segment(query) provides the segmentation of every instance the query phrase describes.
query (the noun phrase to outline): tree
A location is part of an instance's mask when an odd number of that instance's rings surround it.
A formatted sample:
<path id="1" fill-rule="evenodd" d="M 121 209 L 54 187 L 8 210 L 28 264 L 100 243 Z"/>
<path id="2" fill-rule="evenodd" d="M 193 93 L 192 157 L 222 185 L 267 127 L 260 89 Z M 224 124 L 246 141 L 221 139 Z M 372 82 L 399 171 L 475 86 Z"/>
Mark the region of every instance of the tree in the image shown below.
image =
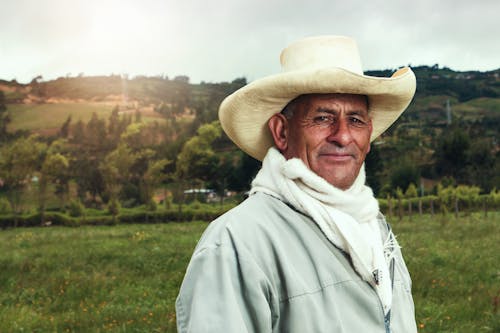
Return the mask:
<path id="1" fill-rule="evenodd" d="M 451 176 L 460 182 L 463 178 L 463 171 L 467 165 L 467 151 L 470 146 L 470 139 L 467 133 L 461 127 L 456 127 L 450 131 L 444 131 L 440 138 L 435 152 L 436 164 L 436 170 L 439 176 Z"/>
<path id="2" fill-rule="evenodd" d="M 86 140 L 89 146 L 97 150 L 101 148 L 106 145 L 106 138 L 107 134 L 105 121 L 97 116 L 97 113 L 93 112 L 91 118 L 87 124 L 86 129 Z"/>
<path id="3" fill-rule="evenodd" d="M 416 185 L 414 183 L 410 183 L 410 184 L 406 190 L 405 193 L 405 197 L 408 198 L 414 198 L 418 197 L 418 193 Z"/>
<path id="4" fill-rule="evenodd" d="M 166 179 L 167 175 L 163 171 L 167 165 L 171 163 L 171 161 L 164 159 L 148 162 L 148 167 L 142 178 L 142 190 L 144 202 L 149 205 L 153 202 L 154 188 Z"/>
<path id="5" fill-rule="evenodd" d="M 467 158 L 468 164 L 465 171 L 466 182 L 471 185 L 477 185 L 485 192 L 490 192 L 495 187 L 500 187 L 499 178 L 500 171 L 498 167 L 497 157 L 494 153 L 495 149 L 492 143 L 492 140 L 479 139 L 472 142 L 468 151 L 467 152 Z"/>
<path id="6" fill-rule="evenodd" d="M 42 223 L 43 221 L 43 216 L 45 211 L 46 205 L 47 186 L 52 183 L 55 187 L 55 192 L 60 200 L 60 208 L 64 209 L 67 195 L 69 191 L 69 175 L 68 171 L 69 167 L 69 162 L 67 158 L 58 152 L 51 152 L 49 151 L 45 157 L 40 171 L 39 190 L 39 208 L 42 215 Z"/>
<path id="7" fill-rule="evenodd" d="M 117 142 L 121 133 L 119 120 L 120 122 L 119 113 L 119 108 L 117 104 L 113 109 L 110 116 L 108 120 L 108 133 L 110 137 L 113 142 L 117 143 Z"/>
<path id="8" fill-rule="evenodd" d="M 183 114 L 186 108 L 189 104 L 191 96 L 191 87 L 189 84 L 189 77 L 185 76 L 176 76 L 173 81 L 174 85 L 172 86 L 174 93 L 171 98 L 172 108 L 173 113 L 178 115 Z"/>
<path id="9" fill-rule="evenodd" d="M 41 81 L 43 79 L 42 75 L 39 75 L 32 79 L 32 80 L 30 83 L 31 89 L 31 93 L 39 97 L 44 97 L 45 95 L 45 86 L 38 81 Z"/>
<path id="10" fill-rule="evenodd" d="M 0 179 L 2 179 L 9 194 L 9 200 L 12 208 L 15 213 L 19 213 L 21 206 L 21 197 L 22 191 L 30 182 L 36 171 L 40 168 L 41 161 L 46 145 L 37 141 L 36 137 L 32 136 L 31 137 L 18 139 L 9 145 L 2 146 L 0 149 Z"/>
<path id="11" fill-rule="evenodd" d="M 418 184 L 420 179 L 420 172 L 415 164 L 408 160 L 404 160 L 399 163 L 392 168 L 390 178 L 391 188 L 394 189 L 398 188 L 403 189 L 407 189 L 411 183 Z"/>
<path id="12" fill-rule="evenodd" d="M 88 205 L 87 198 L 88 194 L 90 197 L 90 202 L 97 207 L 100 205 L 98 198 L 104 199 L 105 193 L 105 189 L 103 177 L 101 172 L 99 169 L 99 160 L 91 157 L 85 152 L 79 154 L 72 160 L 70 169 L 77 185 L 77 194 L 80 200 Z"/>
<path id="13" fill-rule="evenodd" d="M 213 150 L 212 145 L 217 138 L 221 136 L 222 131 L 219 122 L 211 122 L 213 123 L 203 125 L 198 129 L 197 134 L 186 142 L 177 158 L 176 169 L 176 174 L 181 184 L 188 180 L 193 187 L 197 183 L 204 187 L 203 183 L 210 180 L 215 180 L 217 176 L 219 162 L 219 158 Z"/>
<path id="14" fill-rule="evenodd" d="M 85 126 L 82 120 L 79 120 L 73 127 L 73 128 L 72 142 L 79 143 L 77 144 L 81 144 L 84 142 L 85 138 Z"/>
<path id="15" fill-rule="evenodd" d="M 261 166 L 261 162 L 255 159 L 249 155 L 239 150 L 232 155 L 236 155 L 232 158 L 234 159 L 233 166 L 231 172 L 228 172 L 228 177 L 227 188 L 237 191 L 248 191 L 250 188 L 250 183 L 254 178 Z"/>
<path id="16" fill-rule="evenodd" d="M 61 127 L 59 132 L 59 136 L 63 138 L 68 138 L 69 134 L 69 130 L 72 118 L 70 114 L 68 117 Z"/>
<path id="17" fill-rule="evenodd" d="M 0 139 L 4 140 L 7 136 L 7 126 L 10 122 L 11 121 L 8 111 L 7 113 L 7 108 L 5 104 L 5 96 L 3 92 L 4 91 L 0 91 Z"/>
<path id="18" fill-rule="evenodd" d="M 211 146 L 215 139 L 221 136 L 221 128 L 219 122 L 211 122 L 213 123 L 203 125 L 197 130 L 197 135 L 188 140 L 184 145 L 181 152 L 178 157 L 176 167 L 177 167 L 176 172 L 179 177 L 185 179 L 195 179 L 205 181 L 212 179 L 217 167 L 218 159 Z"/>
<path id="19" fill-rule="evenodd" d="M 149 139 L 151 139 L 149 135 L 148 125 L 144 123 L 132 123 L 126 127 L 125 131 L 121 134 L 121 142 L 129 147 L 134 151 L 138 151 L 147 147 L 151 146 L 153 142 Z"/>
<path id="20" fill-rule="evenodd" d="M 372 144 L 371 149 L 365 160 L 366 174 L 366 183 L 371 187 L 373 191 L 376 196 L 380 193 L 381 187 L 380 174 L 383 170 L 383 162 L 381 157 L 380 152 L 376 145 Z"/>
<path id="21" fill-rule="evenodd" d="M 180 75 L 173 78 L 174 81 L 183 83 L 188 84 L 190 79 L 189 78 L 189 77 L 184 75 Z"/>
<path id="22" fill-rule="evenodd" d="M 141 123 L 142 121 L 142 115 L 140 111 L 138 110 L 140 109 L 136 109 L 134 115 L 136 124 L 137 123 Z"/>
<path id="23" fill-rule="evenodd" d="M 113 217 L 113 222 L 116 223 L 117 221 L 117 215 L 119 214 L 121 207 L 121 206 L 117 198 L 113 198 L 109 201 L 108 206 L 108 211 Z"/>
<path id="24" fill-rule="evenodd" d="M 118 196 L 125 181 L 129 178 L 130 174 L 129 170 L 137 158 L 136 154 L 132 153 L 131 149 L 124 144 L 120 144 L 114 151 L 110 152 L 100 164 L 99 169 L 102 174 L 106 190 L 112 200 L 118 199 Z"/>
<path id="25" fill-rule="evenodd" d="M 236 89 L 238 89 L 246 85 L 247 83 L 247 81 L 245 77 L 242 77 L 234 79 L 231 83 L 237 87 Z"/>

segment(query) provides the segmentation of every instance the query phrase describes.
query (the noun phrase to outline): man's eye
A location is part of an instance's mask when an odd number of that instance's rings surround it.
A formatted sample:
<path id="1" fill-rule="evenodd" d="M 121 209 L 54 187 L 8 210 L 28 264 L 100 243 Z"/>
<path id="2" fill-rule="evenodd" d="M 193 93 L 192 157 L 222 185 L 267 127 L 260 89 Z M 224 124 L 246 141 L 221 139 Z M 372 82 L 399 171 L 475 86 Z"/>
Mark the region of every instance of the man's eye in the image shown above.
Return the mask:
<path id="1" fill-rule="evenodd" d="M 328 116 L 318 116 L 313 119 L 315 123 L 320 124 L 325 123 L 329 123 L 333 122 L 333 118 Z"/>
<path id="2" fill-rule="evenodd" d="M 362 126 L 366 125 L 366 121 L 363 119 L 356 117 L 351 117 L 350 120 L 352 124 L 353 122 L 353 124 L 358 126 Z"/>

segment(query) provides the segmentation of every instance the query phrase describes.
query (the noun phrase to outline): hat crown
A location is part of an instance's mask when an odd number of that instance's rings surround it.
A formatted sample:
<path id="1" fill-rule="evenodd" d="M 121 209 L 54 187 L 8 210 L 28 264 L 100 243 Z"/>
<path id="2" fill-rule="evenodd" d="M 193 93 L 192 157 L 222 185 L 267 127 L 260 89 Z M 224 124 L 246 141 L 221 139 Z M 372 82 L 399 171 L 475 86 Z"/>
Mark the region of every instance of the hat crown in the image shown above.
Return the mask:
<path id="1" fill-rule="evenodd" d="M 357 74 L 363 75 L 361 61 L 357 45 L 354 39 L 342 36 L 320 36 L 306 38 L 293 43 L 283 50 L 280 57 L 280 60 L 283 72 L 303 70 L 312 70 L 330 68 L 341 68 Z"/>

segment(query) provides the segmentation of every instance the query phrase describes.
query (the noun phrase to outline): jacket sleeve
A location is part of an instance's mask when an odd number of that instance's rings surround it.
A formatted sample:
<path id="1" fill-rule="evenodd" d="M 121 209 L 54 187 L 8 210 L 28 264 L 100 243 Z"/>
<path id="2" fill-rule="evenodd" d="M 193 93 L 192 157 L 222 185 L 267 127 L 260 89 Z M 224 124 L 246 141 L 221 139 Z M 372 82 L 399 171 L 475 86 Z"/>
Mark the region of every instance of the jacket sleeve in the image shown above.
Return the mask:
<path id="1" fill-rule="evenodd" d="M 240 253 L 227 244 L 200 249 L 194 254 L 189 265 L 176 302 L 177 330 L 182 332 L 272 332 L 272 292 L 269 284 L 263 273 L 251 256 Z"/>

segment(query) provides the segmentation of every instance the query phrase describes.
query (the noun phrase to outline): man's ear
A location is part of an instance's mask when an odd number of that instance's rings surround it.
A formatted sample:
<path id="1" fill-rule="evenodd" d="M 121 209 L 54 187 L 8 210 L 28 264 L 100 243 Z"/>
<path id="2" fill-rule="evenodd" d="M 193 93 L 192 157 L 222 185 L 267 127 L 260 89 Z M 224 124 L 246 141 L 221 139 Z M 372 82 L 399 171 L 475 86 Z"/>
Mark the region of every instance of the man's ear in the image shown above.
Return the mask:
<path id="1" fill-rule="evenodd" d="M 289 128 L 288 125 L 288 121 L 284 115 L 280 113 L 276 113 L 270 118 L 268 122 L 268 126 L 272 135 L 276 147 L 279 151 L 283 152 L 287 149 L 288 143 L 288 132 Z"/>

